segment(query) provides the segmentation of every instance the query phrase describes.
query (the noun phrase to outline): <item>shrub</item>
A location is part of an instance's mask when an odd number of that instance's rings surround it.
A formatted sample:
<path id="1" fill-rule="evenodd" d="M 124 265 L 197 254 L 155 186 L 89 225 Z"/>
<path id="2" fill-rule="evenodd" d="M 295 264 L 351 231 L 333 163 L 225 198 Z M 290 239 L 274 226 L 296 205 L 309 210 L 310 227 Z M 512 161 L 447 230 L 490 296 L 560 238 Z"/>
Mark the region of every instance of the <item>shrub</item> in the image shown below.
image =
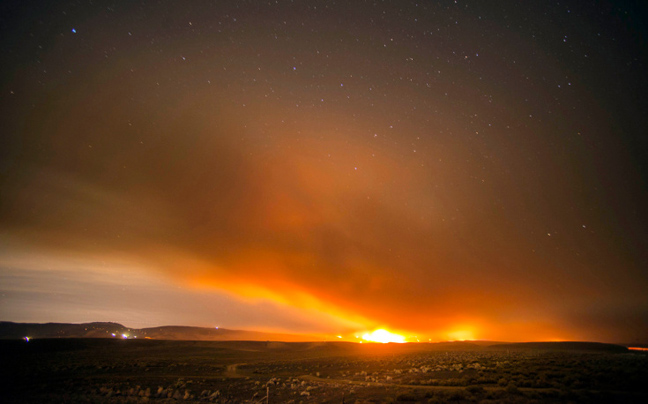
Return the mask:
<path id="1" fill-rule="evenodd" d="M 519 392 L 519 390 L 516 384 L 510 381 L 506 387 L 506 391 L 511 394 L 518 394 Z"/>
<path id="2" fill-rule="evenodd" d="M 481 395 L 485 393 L 485 389 L 483 387 L 479 386 L 470 386 L 465 389 L 468 393 L 469 393 L 473 395 Z"/>
<path id="3" fill-rule="evenodd" d="M 450 393 L 448 397 L 448 401 L 462 401 L 467 399 L 468 398 L 468 394 L 463 390 L 455 390 Z"/>
<path id="4" fill-rule="evenodd" d="M 404 393 L 397 396 L 397 401 L 413 402 L 418 401 L 419 401 L 419 398 L 412 394 L 408 393 Z"/>

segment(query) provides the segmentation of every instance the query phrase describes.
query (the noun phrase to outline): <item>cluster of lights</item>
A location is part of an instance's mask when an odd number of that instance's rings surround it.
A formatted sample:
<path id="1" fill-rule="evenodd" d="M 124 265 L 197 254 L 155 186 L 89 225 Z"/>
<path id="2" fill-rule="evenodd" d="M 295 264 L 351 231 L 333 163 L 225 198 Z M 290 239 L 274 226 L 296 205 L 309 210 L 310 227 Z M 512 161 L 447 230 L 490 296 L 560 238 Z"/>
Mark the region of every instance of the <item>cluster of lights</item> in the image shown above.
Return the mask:
<path id="1" fill-rule="evenodd" d="M 111 336 L 114 337 L 119 337 L 123 339 L 127 339 L 131 338 L 129 334 L 122 333 L 122 334 L 118 336 L 118 332 L 114 332 L 116 333 L 111 333 Z M 138 337 L 136 336 L 131 337 L 135 339 Z"/>

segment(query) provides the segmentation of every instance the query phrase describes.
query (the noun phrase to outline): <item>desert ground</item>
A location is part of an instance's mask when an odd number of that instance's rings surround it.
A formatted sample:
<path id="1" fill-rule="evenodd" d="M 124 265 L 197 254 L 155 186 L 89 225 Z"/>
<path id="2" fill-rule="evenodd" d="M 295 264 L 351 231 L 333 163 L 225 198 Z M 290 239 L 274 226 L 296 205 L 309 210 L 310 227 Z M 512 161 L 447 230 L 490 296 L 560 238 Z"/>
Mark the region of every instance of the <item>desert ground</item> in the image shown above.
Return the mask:
<path id="1" fill-rule="evenodd" d="M 572 346 L 552 350 L 542 345 L 520 349 L 508 346 L 490 347 L 473 344 L 361 344 L 337 342 L 298 343 L 240 341 L 181 341 L 90 339 L 37 339 L 29 341 L 0 341 L 1 373 L 2 386 L 0 401 L 6 403 L 346 403 L 509 403 L 648 402 L 648 355 L 641 352 L 630 352 Z"/>

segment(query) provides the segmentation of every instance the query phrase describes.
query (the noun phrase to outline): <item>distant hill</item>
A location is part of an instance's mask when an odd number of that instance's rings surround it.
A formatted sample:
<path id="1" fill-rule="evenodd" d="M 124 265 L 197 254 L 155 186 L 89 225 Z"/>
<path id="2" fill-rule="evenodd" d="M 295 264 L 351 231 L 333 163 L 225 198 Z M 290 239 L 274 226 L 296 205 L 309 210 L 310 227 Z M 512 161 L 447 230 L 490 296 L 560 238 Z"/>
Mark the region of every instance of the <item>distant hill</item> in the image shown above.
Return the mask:
<path id="1" fill-rule="evenodd" d="M 563 342 L 532 342 L 514 343 L 498 344 L 489 346 L 488 349 L 525 350 L 542 350 L 565 351 L 593 351 L 616 352 L 626 352 L 629 350 L 624 346 L 606 343 L 590 342 L 565 341 Z"/>
<path id="2" fill-rule="evenodd" d="M 211 328 L 184 326 L 164 326 L 138 329 L 134 328 L 129 328 L 117 323 L 107 322 L 96 322 L 79 324 L 57 323 L 26 323 L 0 322 L 0 339 L 21 339 L 25 337 L 34 338 L 112 338 L 178 340 L 207 341 L 230 341 L 234 340 L 243 341 L 278 341 L 291 342 L 308 340 L 313 341 L 321 340 L 321 338 L 300 335 L 288 334 L 269 333 L 218 328 Z"/>
<path id="3" fill-rule="evenodd" d="M 0 340 L 17 340 L 27 337 L 33 339 L 72 338 L 142 339 L 188 341 L 248 341 L 273 342 L 263 345 L 264 349 L 285 349 L 284 342 L 301 342 L 306 344 L 291 345 L 289 349 L 314 349 L 322 346 L 344 348 L 347 344 L 358 345 L 350 342 L 336 341 L 332 343 L 324 343 L 322 338 L 306 335 L 270 333 L 252 331 L 186 326 L 165 326 L 145 328 L 130 328 L 118 323 L 108 322 L 97 322 L 77 324 L 63 323 L 20 323 L 0 321 Z M 406 350 L 444 351 L 489 350 L 535 350 L 629 352 L 625 346 L 594 342 L 529 342 L 515 343 L 473 340 L 475 341 L 455 341 L 428 343 L 388 344 L 392 348 L 386 347 L 380 348 L 376 347 L 367 349 L 387 350 L 391 349 Z M 380 346 L 384 344 L 362 344 L 368 346 Z M 254 343 L 252 349 L 259 349 Z"/>

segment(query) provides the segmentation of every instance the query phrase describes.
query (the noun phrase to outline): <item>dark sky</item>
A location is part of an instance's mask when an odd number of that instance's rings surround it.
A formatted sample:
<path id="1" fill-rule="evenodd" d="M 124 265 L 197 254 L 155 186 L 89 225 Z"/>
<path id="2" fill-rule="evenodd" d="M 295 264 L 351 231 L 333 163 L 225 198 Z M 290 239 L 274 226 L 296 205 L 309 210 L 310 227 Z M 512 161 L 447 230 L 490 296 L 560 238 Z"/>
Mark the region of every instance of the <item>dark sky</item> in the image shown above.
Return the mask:
<path id="1" fill-rule="evenodd" d="M 257 1 L 3 1 L 0 7 L 0 193 L 0 319 L 15 321 L 119 321 L 131 326 L 179 324 L 290 331 L 324 335 L 350 334 L 379 327 L 435 340 L 472 338 L 512 340 L 570 339 L 621 342 L 646 341 L 648 334 L 648 106 L 646 6 L 642 2 L 522 1 L 281 1 Z"/>

